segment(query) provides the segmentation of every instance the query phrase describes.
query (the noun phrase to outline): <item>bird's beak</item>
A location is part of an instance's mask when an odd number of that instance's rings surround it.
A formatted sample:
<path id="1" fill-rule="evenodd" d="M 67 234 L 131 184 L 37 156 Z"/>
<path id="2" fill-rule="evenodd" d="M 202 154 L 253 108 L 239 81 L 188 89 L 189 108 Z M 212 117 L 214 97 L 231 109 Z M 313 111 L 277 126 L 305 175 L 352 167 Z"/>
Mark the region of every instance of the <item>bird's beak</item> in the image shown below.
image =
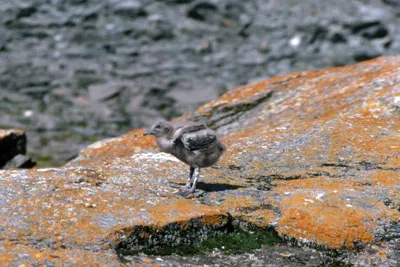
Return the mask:
<path id="1" fill-rule="evenodd" d="M 154 131 L 153 133 L 152 129 L 146 129 L 148 130 L 144 131 L 143 136 L 148 135 L 154 135 Z"/>

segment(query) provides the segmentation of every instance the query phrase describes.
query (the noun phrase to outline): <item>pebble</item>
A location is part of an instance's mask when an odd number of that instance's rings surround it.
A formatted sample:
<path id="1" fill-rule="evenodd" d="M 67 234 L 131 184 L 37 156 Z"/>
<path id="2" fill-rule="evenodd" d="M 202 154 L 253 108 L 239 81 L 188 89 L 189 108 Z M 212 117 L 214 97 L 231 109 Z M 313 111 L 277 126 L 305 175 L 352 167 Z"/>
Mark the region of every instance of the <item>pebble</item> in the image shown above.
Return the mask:
<path id="1" fill-rule="evenodd" d="M 97 206 L 98 205 L 94 204 L 86 202 L 85 204 L 84 202 L 84 206 L 88 208 L 96 208 Z"/>
<path id="2" fill-rule="evenodd" d="M 300 45 L 301 41 L 301 36 L 297 35 L 296 35 L 290 39 L 289 42 L 290 46 L 297 48 Z"/>

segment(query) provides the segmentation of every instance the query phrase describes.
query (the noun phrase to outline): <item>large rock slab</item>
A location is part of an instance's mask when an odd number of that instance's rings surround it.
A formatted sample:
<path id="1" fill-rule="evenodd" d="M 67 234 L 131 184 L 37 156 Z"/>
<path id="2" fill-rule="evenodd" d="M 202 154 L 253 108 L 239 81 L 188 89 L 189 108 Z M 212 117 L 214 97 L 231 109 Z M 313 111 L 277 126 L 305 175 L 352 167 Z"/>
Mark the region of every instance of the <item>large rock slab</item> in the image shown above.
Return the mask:
<path id="1" fill-rule="evenodd" d="M 232 0 L 100 0 L 2 0 L 0 9 L 0 126 L 26 129 L 29 138 L 28 149 L 41 166 L 60 166 L 76 156 L 80 150 L 95 141 L 112 136 L 118 136 L 134 128 L 149 126 L 147 122 L 160 117 L 171 118 L 183 114 L 215 99 L 228 90 L 253 82 L 296 71 L 343 66 L 379 56 L 400 55 L 400 33 L 399 0 L 304 0 L 254 1 Z"/>
<path id="2" fill-rule="evenodd" d="M 210 125 L 220 132 L 228 150 L 216 167 L 202 170 L 202 181 L 198 187 L 204 191 L 203 197 L 188 199 L 175 195 L 175 184 L 184 184 L 189 168 L 171 156 L 159 152 L 152 137 L 142 137 L 143 129 L 134 130 L 120 137 L 97 142 L 82 151 L 79 157 L 62 168 L 0 172 L 0 265 L 37 264 L 55 263 L 117 266 L 122 264 L 115 250 L 136 251 L 146 247 L 165 245 L 188 245 L 225 232 L 231 227 L 247 227 L 272 228 L 285 240 L 295 243 L 346 251 L 348 262 L 360 265 L 396 266 L 400 257 L 398 244 L 400 239 L 400 113 L 399 108 L 400 86 L 400 57 L 378 59 L 348 67 L 294 73 L 238 88 L 180 119 L 202 116 L 208 118 Z"/>

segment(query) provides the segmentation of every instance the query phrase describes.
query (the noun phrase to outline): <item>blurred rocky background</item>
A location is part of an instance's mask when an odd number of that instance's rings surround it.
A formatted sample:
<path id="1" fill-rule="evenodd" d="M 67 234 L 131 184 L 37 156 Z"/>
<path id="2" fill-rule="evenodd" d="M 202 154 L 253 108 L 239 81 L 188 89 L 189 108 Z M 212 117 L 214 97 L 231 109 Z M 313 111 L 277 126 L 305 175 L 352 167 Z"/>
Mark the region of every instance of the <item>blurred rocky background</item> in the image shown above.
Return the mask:
<path id="1" fill-rule="evenodd" d="M 400 53 L 400 0 L 302 0 L 198 0 L 0 0 L 0 128 L 18 128 L 26 131 L 28 138 L 28 152 L 41 166 L 60 165 L 76 156 L 79 150 L 98 139 L 122 134 L 130 129 L 149 125 L 155 119 L 163 117 L 168 119 L 194 109 L 234 87 L 290 72 L 345 65 L 379 56 Z"/>

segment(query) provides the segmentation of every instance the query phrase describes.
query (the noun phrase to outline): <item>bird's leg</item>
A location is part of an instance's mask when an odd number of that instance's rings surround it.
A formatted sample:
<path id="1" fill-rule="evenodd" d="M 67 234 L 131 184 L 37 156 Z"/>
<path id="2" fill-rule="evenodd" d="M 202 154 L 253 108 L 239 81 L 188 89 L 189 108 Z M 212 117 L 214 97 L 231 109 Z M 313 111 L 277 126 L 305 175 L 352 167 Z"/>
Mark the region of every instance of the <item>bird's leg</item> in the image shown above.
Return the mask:
<path id="1" fill-rule="evenodd" d="M 191 187 L 191 180 L 193 176 L 194 170 L 196 170 L 192 167 L 190 167 L 190 171 L 189 178 L 187 180 L 185 187 L 186 189 L 190 189 Z"/>
<path id="2" fill-rule="evenodd" d="M 180 196 L 187 197 L 187 196 L 198 197 L 203 194 L 203 191 L 201 190 L 197 190 L 200 192 L 196 193 L 195 194 L 196 189 L 197 181 L 198 183 L 200 173 L 200 169 L 199 167 L 195 168 L 191 167 L 190 170 L 190 176 L 185 186 L 185 189 L 178 192 L 176 194 Z M 191 183 L 190 184 L 192 176 L 194 179 L 192 186 L 191 185 L 190 187 Z"/>
<path id="3" fill-rule="evenodd" d="M 198 167 L 194 169 L 194 179 L 192 187 L 190 188 L 190 192 L 194 192 L 196 188 L 197 183 L 199 178 L 200 172 L 200 168 Z"/>

